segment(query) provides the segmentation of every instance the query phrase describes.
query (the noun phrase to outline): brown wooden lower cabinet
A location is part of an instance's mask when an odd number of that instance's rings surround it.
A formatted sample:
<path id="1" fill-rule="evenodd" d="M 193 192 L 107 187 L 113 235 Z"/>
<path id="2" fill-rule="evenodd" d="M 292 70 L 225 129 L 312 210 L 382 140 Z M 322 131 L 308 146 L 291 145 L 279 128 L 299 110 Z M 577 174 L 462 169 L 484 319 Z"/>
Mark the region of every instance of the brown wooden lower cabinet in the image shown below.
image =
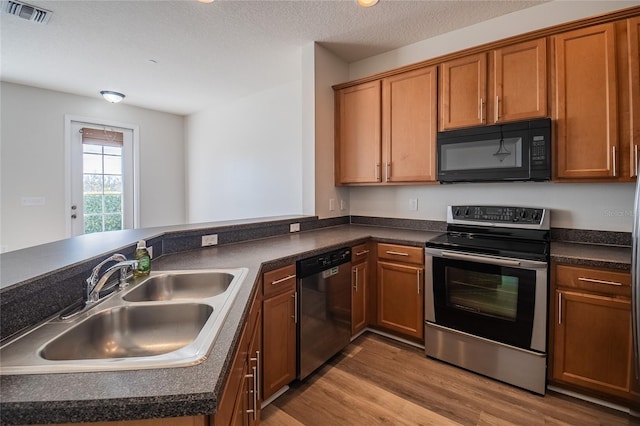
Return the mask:
<path id="1" fill-rule="evenodd" d="M 260 356 L 262 341 L 261 337 L 262 323 L 262 304 L 261 289 L 259 289 L 252 302 L 247 321 L 244 326 L 237 351 L 231 366 L 231 371 L 225 385 L 223 393 L 219 401 L 216 414 L 210 418 L 210 426 L 241 425 L 245 426 L 254 424 L 254 409 L 259 408 L 255 414 L 259 415 L 260 402 L 258 399 L 259 393 L 254 394 L 259 388 L 259 378 L 262 368 Z"/>
<path id="2" fill-rule="evenodd" d="M 553 384 L 566 385 L 573 390 L 618 402 L 630 401 L 640 404 L 638 397 L 634 392 L 633 348 L 631 327 L 630 274 L 624 272 L 557 264 L 553 267 L 555 292 L 551 310 L 552 344 L 551 374 L 550 380 Z"/>
<path id="3" fill-rule="evenodd" d="M 361 244 L 352 248 L 352 272 L 351 313 L 352 337 L 365 329 L 368 324 L 369 310 L 370 286 L 369 256 L 371 251 L 368 244 Z"/>
<path id="4" fill-rule="evenodd" d="M 415 247 L 408 247 L 386 244 L 378 244 L 377 281 L 377 325 L 387 330 L 398 333 L 401 337 L 405 337 L 424 342 L 424 284 L 423 249 Z"/>
<path id="5" fill-rule="evenodd" d="M 262 398 L 266 400 L 283 387 L 295 380 L 296 376 L 296 297 L 296 287 L 295 264 L 284 268 L 264 274 L 264 288 L 265 298 L 263 304 L 263 378 Z"/>

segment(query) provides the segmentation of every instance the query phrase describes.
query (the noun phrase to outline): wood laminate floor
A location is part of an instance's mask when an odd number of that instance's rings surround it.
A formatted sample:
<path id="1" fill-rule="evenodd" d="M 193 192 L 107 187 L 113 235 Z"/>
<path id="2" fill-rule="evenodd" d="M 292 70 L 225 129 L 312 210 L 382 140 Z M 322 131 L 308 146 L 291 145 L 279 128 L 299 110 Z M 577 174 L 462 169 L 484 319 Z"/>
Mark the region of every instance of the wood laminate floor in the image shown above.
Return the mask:
<path id="1" fill-rule="evenodd" d="M 425 357 L 422 350 L 367 332 L 354 341 L 350 346 L 303 382 L 294 383 L 291 389 L 262 411 L 262 424 L 266 426 L 385 425 L 578 425 L 640 425 L 640 420 L 624 413 L 552 392 L 543 397 Z"/>

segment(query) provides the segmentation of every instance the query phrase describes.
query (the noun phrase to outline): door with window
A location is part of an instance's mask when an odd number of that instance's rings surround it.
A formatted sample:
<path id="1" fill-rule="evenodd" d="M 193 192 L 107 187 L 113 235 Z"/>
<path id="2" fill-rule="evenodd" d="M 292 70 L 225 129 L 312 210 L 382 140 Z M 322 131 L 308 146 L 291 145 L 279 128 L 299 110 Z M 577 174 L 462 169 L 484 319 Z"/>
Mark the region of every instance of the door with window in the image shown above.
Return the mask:
<path id="1" fill-rule="evenodd" d="M 99 124 L 76 121 L 71 121 L 70 125 L 71 183 L 70 187 L 71 199 L 71 235 L 75 236 L 84 234 L 134 228 L 134 176 L 133 129 L 108 126 Z"/>

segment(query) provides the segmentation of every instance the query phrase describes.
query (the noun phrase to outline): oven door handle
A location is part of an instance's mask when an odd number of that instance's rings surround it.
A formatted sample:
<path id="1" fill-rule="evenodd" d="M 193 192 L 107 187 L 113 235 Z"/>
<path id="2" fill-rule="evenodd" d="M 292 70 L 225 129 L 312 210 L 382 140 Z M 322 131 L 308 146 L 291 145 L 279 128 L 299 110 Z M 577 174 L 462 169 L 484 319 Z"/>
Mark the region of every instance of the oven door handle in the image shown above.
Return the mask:
<path id="1" fill-rule="evenodd" d="M 548 266 L 546 262 L 542 262 L 525 260 L 516 260 L 494 257 L 454 252 L 443 250 L 432 250 L 426 249 L 427 252 L 436 256 L 452 259 L 481 263 L 512 267 L 529 268 L 545 268 Z"/>

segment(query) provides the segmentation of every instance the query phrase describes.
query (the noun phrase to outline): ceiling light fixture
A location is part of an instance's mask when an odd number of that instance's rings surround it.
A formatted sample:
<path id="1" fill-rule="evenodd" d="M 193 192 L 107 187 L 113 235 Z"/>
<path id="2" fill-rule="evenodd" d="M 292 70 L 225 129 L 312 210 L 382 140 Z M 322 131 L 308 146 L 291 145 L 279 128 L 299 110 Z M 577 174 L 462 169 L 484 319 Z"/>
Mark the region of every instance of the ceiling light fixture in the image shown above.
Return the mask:
<path id="1" fill-rule="evenodd" d="M 103 98 L 109 102 L 114 103 L 118 103 L 122 101 L 125 97 L 125 95 L 121 93 L 113 91 L 100 91 L 100 93 L 103 97 Z"/>
<path id="2" fill-rule="evenodd" d="M 204 3 L 211 3 L 215 0 L 198 0 L 199 2 Z"/>
<path id="3" fill-rule="evenodd" d="M 362 7 L 370 7 L 375 6 L 378 2 L 380 0 L 357 0 L 358 5 Z"/>

